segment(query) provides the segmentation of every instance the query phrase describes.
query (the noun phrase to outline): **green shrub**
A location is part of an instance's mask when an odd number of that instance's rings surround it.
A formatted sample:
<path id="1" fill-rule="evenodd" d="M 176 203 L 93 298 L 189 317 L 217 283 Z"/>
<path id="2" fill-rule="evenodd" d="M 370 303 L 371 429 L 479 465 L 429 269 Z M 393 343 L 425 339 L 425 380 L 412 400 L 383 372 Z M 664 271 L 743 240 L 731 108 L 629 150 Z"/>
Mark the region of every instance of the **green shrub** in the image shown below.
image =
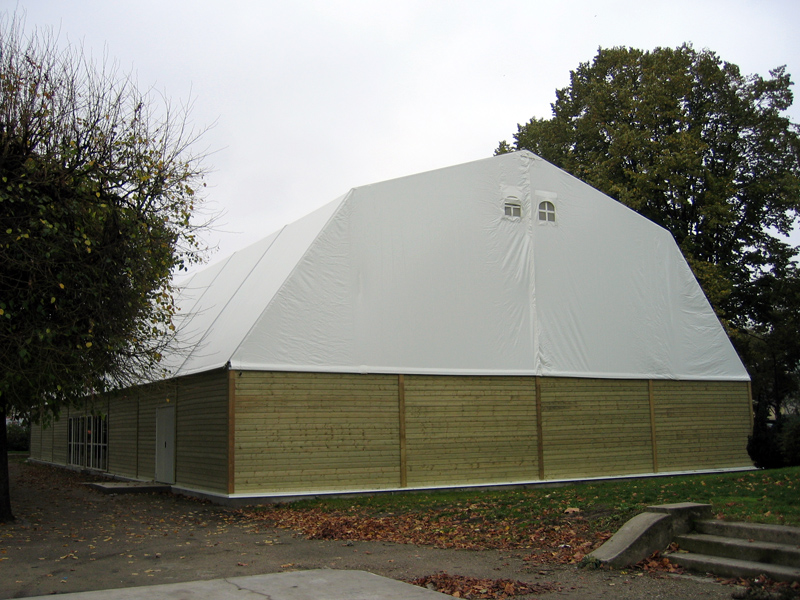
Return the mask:
<path id="1" fill-rule="evenodd" d="M 759 424 L 757 421 L 753 429 L 753 433 L 748 439 L 747 450 L 750 457 L 756 467 L 765 469 L 780 468 L 784 466 L 783 454 L 779 445 L 780 434 L 782 429 L 779 424 L 769 423 Z"/>
<path id="2" fill-rule="evenodd" d="M 784 422 L 779 435 L 778 440 L 783 460 L 786 466 L 800 466 L 800 417 L 795 416 L 788 419 Z"/>
<path id="3" fill-rule="evenodd" d="M 7 429 L 8 451 L 30 451 L 30 427 L 13 422 L 9 422 L 7 425 Z"/>

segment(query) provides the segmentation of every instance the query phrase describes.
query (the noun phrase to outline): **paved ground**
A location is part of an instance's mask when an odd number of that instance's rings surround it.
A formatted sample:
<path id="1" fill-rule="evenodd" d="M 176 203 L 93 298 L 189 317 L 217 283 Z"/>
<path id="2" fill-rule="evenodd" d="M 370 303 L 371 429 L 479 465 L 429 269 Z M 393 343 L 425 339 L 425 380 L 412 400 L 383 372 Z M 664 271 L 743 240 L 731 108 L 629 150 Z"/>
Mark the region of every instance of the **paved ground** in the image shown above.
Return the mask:
<path id="1" fill-rule="evenodd" d="M 450 596 L 416 586 L 362 571 L 319 569 L 223 579 L 167 584 L 65 594 L 58 596 L 66 600 L 147 600 L 169 598 L 184 600 L 395 600 L 447 600 Z M 42 600 L 51 596 L 38 596 L 28 600 Z"/>
<path id="2" fill-rule="evenodd" d="M 728 599 L 733 589 L 705 578 L 660 576 L 629 572 L 591 571 L 566 566 L 530 567 L 521 552 L 446 550 L 391 543 L 307 540 L 286 530 L 276 530 L 240 521 L 233 511 L 192 499 L 162 494 L 106 495 L 84 486 L 87 476 L 11 459 L 12 503 L 18 521 L 0 526 L 0 599 L 246 576 L 316 569 L 345 569 L 365 571 L 398 580 L 409 580 L 440 572 L 482 578 L 519 580 L 548 587 L 550 591 L 516 598 L 571 599 Z"/>

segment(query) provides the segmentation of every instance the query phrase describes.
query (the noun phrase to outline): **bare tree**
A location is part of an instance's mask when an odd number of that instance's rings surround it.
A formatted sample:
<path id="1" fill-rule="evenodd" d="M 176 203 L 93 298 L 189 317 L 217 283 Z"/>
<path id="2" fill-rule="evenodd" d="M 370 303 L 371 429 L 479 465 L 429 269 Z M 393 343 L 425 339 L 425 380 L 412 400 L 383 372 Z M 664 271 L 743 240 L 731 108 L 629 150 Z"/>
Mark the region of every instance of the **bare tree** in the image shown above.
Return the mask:
<path id="1" fill-rule="evenodd" d="M 52 30 L 25 32 L 23 18 L 12 16 L 0 17 L 0 522 L 11 520 L 5 418 L 12 413 L 40 423 L 57 417 L 64 406 L 80 405 L 87 396 L 159 376 L 161 357 L 174 339 L 176 311 L 171 280 L 173 273 L 201 260 L 203 251 L 195 215 L 202 201 L 205 153 L 194 151 L 201 133 L 189 126 L 189 105 L 176 108 L 161 95 L 140 91 L 132 78 L 106 59 L 97 64 L 78 45 L 61 45 Z"/>

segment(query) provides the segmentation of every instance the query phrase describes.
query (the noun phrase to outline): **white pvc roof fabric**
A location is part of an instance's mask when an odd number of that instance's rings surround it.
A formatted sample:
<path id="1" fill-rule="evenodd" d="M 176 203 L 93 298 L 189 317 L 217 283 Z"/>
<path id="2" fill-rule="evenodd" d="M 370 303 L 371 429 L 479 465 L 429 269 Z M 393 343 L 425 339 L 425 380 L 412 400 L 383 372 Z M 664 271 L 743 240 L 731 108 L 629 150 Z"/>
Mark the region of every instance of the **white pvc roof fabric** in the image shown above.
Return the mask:
<path id="1" fill-rule="evenodd" d="M 712 380 L 746 380 L 750 379 L 669 232 L 529 152 L 519 152 L 357 188 L 250 247 L 197 274 L 183 284 L 179 304 L 186 321 L 180 333 L 184 350 L 166 359 L 175 376 L 225 367 L 243 370 L 553 376 Z M 545 200 L 555 207 L 555 221 L 540 221 L 537 208 Z M 520 205 L 520 217 L 505 216 L 507 202 Z"/>

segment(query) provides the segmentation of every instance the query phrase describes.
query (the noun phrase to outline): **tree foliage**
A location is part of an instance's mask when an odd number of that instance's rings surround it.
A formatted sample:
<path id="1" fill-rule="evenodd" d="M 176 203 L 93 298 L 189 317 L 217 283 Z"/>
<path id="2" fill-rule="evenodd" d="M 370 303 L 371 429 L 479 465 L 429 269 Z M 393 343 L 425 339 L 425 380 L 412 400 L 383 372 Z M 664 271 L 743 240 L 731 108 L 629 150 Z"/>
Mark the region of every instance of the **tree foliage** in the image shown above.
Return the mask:
<path id="1" fill-rule="evenodd" d="M 771 71 L 769 78 L 742 74 L 737 66 L 721 60 L 715 53 L 686 45 L 673 49 L 660 47 L 650 52 L 626 48 L 600 49 L 593 61 L 581 64 L 571 74 L 569 87 L 557 90 L 551 119 L 534 119 L 518 128 L 513 145 L 502 141 L 496 153 L 528 149 L 634 209 L 671 232 L 750 370 L 757 397 L 777 408 L 796 386 L 800 344 L 797 316 L 800 312 L 800 282 L 795 262 L 797 250 L 786 241 L 800 210 L 800 129 L 784 114 L 793 102 L 790 77 L 783 66 Z"/>
<path id="2" fill-rule="evenodd" d="M 191 151 L 198 135 L 187 126 L 187 108 L 176 111 L 163 99 L 140 91 L 130 77 L 120 73 L 114 64 L 96 64 L 78 46 L 61 47 L 53 33 L 38 31 L 26 35 L 21 21 L 15 17 L 0 19 L 0 410 L 0 415 L 15 414 L 39 422 L 58 415 L 63 406 L 80 402 L 94 394 L 156 374 L 164 347 L 171 342 L 175 309 L 170 283 L 172 272 L 199 260 L 202 252 L 192 217 L 204 173 L 201 155 Z"/>

